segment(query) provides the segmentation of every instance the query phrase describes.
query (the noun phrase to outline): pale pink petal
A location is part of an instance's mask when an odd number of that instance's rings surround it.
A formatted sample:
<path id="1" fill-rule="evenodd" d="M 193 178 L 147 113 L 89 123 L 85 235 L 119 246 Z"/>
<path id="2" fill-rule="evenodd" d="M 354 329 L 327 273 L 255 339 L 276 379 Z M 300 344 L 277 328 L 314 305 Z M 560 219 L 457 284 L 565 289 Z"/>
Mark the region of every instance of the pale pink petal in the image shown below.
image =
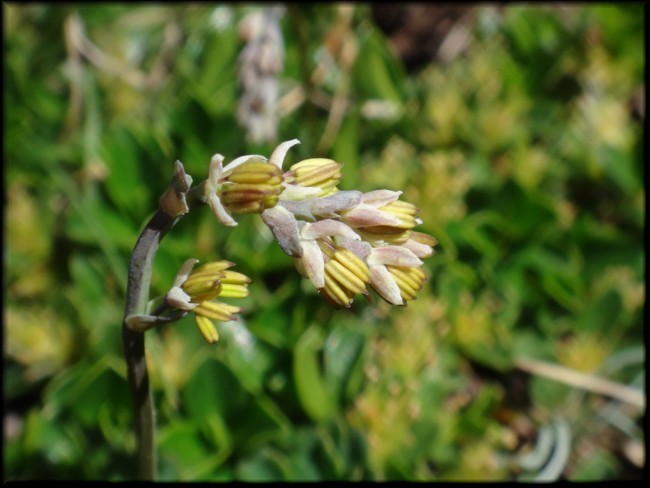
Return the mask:
<path id="1" fill-rule="evenodd" d="M 401 246 L 389 245 L 373 249 L 368 259 L 368 264 L 379 265 L 389 265 L 411 267 L 418 267 L 422 265 L 422 261 L 410 250 Z"/>
<path id="2" fill-rule="evenodd" d="M 402 223 L 399 218 L 387 212 L 384 212 L 366 203 L 361 203 L 345 213 L 343 218 L 345 222 L 354 227 L 366 227 L 382 225 L 394 226 L 398 226 Z"/>
<path id="3" fill-rule="evenodd" d="M 313 199 L 313 202 L 311 206 L 311 212 L 315 215 L 328 218 L 339 218 L 338 212 L 345 210 L 351 209 L 360 203 L 362 198 L 362 193 L 355 190 L 349 191 L 340 191 L 327 197 Z"/>
<path id="4" fill-rule="evenodd" d="M 371 205 L 375 207 L 380 207 L 395 200 L 397 200 L 402 193 L 401 191 L 392 191 L 383 189 L 381 190 L 376 190 L 365 193 L 362 202 Z"/>
<path id="5" fill-rule="evenodd" d="M 414 253 L 417 257 L 421 258 L 425 258 L 430 257 L 434 253 L 432 247 L 428 245 L 414 241 L 413 239 L 409 239 L 401 245 Z"/>
<path id="6" fill-rule="evenodd" d="M 368 242 L 360 240 L 355 240 L 344 238 L 335 238 L 336 244 L 352 252 L 363 261 L 365 262 L 369 256 L 372 250 L 372 246 Z"/>
<path id="7" fill-rule="evenodd" d="M 379 265 L 369 265 L 370 277 L 370 283 L 377 293 L 390 303 L 394 305 L 402 305 L 403 301 L 400 292 L 399 287 L 392 276 L 385 266 Z"/>
<path id="8" fill-rule="evenodd" d="M 283 207 L 291 213 L 297 218 L 307 221 L 315 221 L 316 219 L 310 210 L 311 202 L 310 200 L 291 201 L 292 200 L 280 200 L 278 205 Z"/>
<path id="9" fill-rule="evenodd" d="M 307 276 L 317 289 L 323 288 L 325 285 L 324 266 L 325 266 L 323 254 L 317 242 L 315 241 L 302 241 L 302 262 Z"/>
<path id="10" fill-rule="evenodd" d="M 264 210 L 261 215 L 263 220 L 272 232 L 279 245 L 286 254 L 297 257 L 302 255 L 302 251 L 300 237 L 297 223 L 294 214 L 280 205 Z"/>
<path id="11" fill-rule="evenodd" d="M 359 240 L 360 236 L 353 231 L 350 227 L 342 222 L 330 219 L 325 219 L 316 222 L 306 224 L 301 231 L 301 235 L 303 239 L 316 239 L 327 236 L 338 236 L 346 238 Z"/>

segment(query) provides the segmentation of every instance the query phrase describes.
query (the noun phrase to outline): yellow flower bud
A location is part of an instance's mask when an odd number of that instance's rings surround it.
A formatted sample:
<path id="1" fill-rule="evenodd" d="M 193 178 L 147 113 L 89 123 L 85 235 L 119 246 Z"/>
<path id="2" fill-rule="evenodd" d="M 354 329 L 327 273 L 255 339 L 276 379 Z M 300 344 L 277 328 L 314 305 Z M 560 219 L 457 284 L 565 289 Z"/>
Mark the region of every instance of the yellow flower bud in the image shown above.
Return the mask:
<path id="1" fill-rule="evenodd" d="M 341 169 L 343 165 L 336 162 L 334 160 L 321 158 L 311 158 L 295 164 L 285 174 L 285 181 L 290 184 L 300 185 L 298 186 L 319 188 L 321 192 L 315 195 L 317 197 L 322 197 L 330 195 L 339 191 L 336 187 L 341 178 Z"/>
<path id="2" fill-rule="evenodd" d="M 416 299 L 416 294 L 423 286 L 426 281 L 426 276 L 421 268 L 396 266 L 388 265 L 386 267 L 399 287 L 400 294 L 404 302 Z"/>
<path id="3" fill-rule="evenodd" d="M 332 305 L 338 307 L 344 307 L 349 308 L 356 294 L 367 294 L 366 287 L 370 279 L 370 274 L 367 266 L 364 262 L 348 249 L 336 247 L 327 243 L 322 243 L 321 246 L 326 257 L 325 270 L 325 286 L 319 290 L 320 294 Z"/>

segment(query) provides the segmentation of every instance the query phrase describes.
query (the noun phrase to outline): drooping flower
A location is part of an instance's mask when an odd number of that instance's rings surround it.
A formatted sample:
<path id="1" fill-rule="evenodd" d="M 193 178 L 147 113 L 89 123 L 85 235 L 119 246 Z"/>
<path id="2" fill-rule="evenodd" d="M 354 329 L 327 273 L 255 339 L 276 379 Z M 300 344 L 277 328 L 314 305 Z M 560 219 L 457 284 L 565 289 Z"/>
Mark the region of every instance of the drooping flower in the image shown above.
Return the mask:
<path id="1" fill-rule="evenodd" d="M 357 294 L 368 294 L 366 287 L 370 280 L 370 273 L 366 264 L 350 250 L 335 243 L 333 239 L 323 238 L 318 241 L 319 246 L 323 253 L 325 259 L 324 270 L 324 286 L 317 291 L 332 305 L 336 307 L 349 307 Z"/>
<path id="2" fill-rule="evenodd" d="M 248 277 L 240 273 L 229 270 L 235 263 L 226 261 L 209 262 L 195 269 L 191 269 L 199 261 L 195 259 L 189 259 L 183 264 L 178 273 L 172 287 L 166 296 L 166 300 L 169 305 L 175 308 L 194 312 L 196 324 L 207 342 L 212 343 L 216 342 L 219 336 L 213 320 L 226 322 L 236 319 L 235 315 L 241 311 L 240 307 L 235 306 L 215 300 L 217 298 L 243 298 L 249 295 L 248 285 L 252 282 Z"/>
<path id="3" fill-rule="evenodd" d="M 284 207 L 279 205 L 273 209 L 265 211 L 262 217 L 274 234 L 285 253 L 293 256 L 296 267 L 301 274 L 309 279 L 319 292 L 332 304 L 339 307 L 349 307 L 356 294 L 367 294 L 366 287 L 370 277 L 367 265 L 360 257 L 340 243 L 359 241 L 360 237 L 347 225 L 334 219 L 324 219 L 311 223 L 296 219 L 294 214 Z"/>

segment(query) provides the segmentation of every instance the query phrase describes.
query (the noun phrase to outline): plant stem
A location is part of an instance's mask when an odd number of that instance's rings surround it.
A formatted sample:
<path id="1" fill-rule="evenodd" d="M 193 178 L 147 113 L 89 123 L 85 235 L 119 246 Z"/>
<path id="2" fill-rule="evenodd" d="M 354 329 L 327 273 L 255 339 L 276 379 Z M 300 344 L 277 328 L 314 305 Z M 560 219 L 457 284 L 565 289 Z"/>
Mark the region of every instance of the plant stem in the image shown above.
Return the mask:
<path id="1" fill-rule="evenodd" d="M 122 334 L 127 370 L 128 381 L 134 403 L 136 437 L 138 457 L 138 477 L 143 480 L 154 480 L 156 472 L 156 460 L 154 436 L 155 432 L 154 412 L 145 355 L 144 333 L 131 330 L 123 320 Z M 180 217 L 172 217 L 159 209 L 145 227 L 137 241 L 132 253 L 129 265 L 125 314 L 125 318 L 131 315 L 145 313 L 149 292 L 153 261 L 161 240 L 177 221 Z"/>
<path id="2" fill-rule="evenodd" d="M 598 377 L 577 371 L 561 366 L 537 360 L 522 358 L 515 359 L 515 366 L 520 369 L 529 373 L 541 376 L 589 391 L 604 395 L 629 404 L 634 405 L 641 409 L 645 409 L 646 402 L 644 392 L 633 388 Z"/>

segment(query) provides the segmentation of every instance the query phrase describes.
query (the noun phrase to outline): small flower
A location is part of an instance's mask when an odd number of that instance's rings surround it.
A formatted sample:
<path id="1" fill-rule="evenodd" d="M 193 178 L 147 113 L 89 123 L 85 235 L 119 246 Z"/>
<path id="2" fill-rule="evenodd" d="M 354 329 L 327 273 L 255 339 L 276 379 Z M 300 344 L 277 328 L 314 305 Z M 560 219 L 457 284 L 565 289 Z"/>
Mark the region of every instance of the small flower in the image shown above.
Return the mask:
<path id="1" fill-rule="evenodd" d="M 275 207 L 282 189 L 282 171 L 274 165 L 262 162 L 249 161 L 235 168 L 231 174 L 221 180 L 224 182 L 218 192 L 221 202 L 227 207 L 230 212 L 241 214 L 260 213 L 267 208 Z"/>
<path id="2" fill-rule="evenodd" d="M 210 163 L 209 177 L 204 184 L 202 200 L 208 204 L 216 217 L 223 224 L 229 226 L 236 226 L 237 222 L 232 218 L 231 213 L 247 214 L 252 213 L 260 213 L 267 209 L 275 206 L 283 189 L 282 161 L 289 147 L 300 142 L 294 139 L 280 144 L 273 153 L 269 161 L 261 155 L 248 155 L 237 158 L 223 168 L 223 156 L 217 153 L 213 156 Z"/>
<path id="3" fill-rule="evenodd" d="M 207 263 L 198 268 L 192 270 L 193 266 L 199 261 L 195 259 L 189 259 L 183 265 L 177 275 L 172 288 L 166 295 L 167 304 L 175 308 L 194 312 L 196 324 L 207 342 L 212 343 L 216 342 L 219 337 L 212 320 L 227 322 L 235 319 L 235 315 L 241 311 L 240 307 L 234 306 L 213 299 L 218 298 L 243 298 L 249 295 L 248 285 L 252 281 L 248 277 L 240 273 L 229 270 L 235 263 L 227 261 L 220 261 Z"/>

